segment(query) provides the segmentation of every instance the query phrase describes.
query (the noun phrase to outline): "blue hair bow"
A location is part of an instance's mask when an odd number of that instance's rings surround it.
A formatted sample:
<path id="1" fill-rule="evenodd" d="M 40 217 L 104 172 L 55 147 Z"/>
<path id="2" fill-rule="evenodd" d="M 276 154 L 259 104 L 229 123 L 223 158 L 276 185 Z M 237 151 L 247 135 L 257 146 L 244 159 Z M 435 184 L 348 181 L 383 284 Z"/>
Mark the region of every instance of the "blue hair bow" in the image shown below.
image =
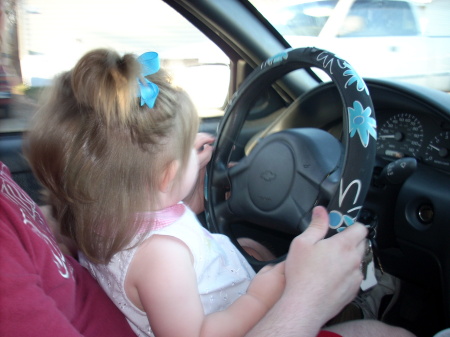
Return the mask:
<path id="1" fill-rule="evenodd" d="M 160 62 L 159 58 L 158 53 L 154 52 L 147 52 L 138 57 L 138 61 L 142 64 L 142 77 L 138 77 L 139 92 L 137 97 L 141 98 L 140 106 L 147 104 L 148 108 L 153 108 L 157 97 L 159 92 L 158 86 L 150 81 L 144 77 L 156 73 L 160 68 Z"/>

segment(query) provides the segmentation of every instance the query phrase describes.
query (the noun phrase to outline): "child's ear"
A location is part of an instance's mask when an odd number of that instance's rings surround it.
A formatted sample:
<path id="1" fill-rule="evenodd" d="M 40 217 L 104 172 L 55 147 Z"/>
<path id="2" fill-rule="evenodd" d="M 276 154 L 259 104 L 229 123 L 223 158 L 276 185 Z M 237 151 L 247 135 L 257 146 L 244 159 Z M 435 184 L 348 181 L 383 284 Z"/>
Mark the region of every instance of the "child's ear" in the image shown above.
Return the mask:
<path id="1" fill-rule="evenodd" d="M 164 170 L 162 178 L 160 185 L 160 191 L 164 193 L 169 191 L 173 184 L 173 182 L 177 174 L 180 164 L 179 166 L 179 161 L 175 160 L 173 160 Z"/>

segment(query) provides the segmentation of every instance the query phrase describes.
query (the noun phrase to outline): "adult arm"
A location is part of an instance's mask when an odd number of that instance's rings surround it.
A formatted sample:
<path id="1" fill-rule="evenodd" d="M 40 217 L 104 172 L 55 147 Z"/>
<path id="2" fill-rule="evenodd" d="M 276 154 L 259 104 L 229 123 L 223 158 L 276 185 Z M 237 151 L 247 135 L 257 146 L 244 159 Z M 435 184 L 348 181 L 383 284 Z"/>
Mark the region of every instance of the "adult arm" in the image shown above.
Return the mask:
<path id="1" fill-rule="evenodd" d="M 299 336 L 316 336 L 323 325 L 356 296 L 363 276 L 359 268 L 366 242 L 367 229 L 359 223 L 351 226 L 344 231 L 327 239 L 323 239 L 328 231 L 328 216 L 326 210 L 322 207 L 316 207 L 313 212 L 312 222 L 306 231 L 293 240 L 286 261 L 285 271 L 286 275 L 286 288 L 280 299 L 267 314 L 246 336 L 255 337 L 278 336 L 282 337 Z"/>

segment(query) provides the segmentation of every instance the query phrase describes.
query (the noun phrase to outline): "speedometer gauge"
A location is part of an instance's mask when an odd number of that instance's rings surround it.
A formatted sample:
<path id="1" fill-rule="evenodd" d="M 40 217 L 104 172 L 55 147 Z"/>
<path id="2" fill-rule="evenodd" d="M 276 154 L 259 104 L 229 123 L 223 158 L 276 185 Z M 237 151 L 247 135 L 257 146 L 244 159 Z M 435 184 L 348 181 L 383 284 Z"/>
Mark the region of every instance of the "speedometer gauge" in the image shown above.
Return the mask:
<path id="1" fill-rule="evenodd" d="M 450 157 L 449 153 L 450 149 L 450 131 L 445 131 L 447 132 L 442 132 L 434 137 L 427 146 L 425 156 L 425 161 L 437 167 L 441 168 L 446 169 L 450 168 Z"/>
<path id="2" fill-rule="evenodd" d="M 423 127 L 418 118 L 411 114 L 407 113 L 402 113 L 391 116 L 381 127 L 378 133 L 377 150 L 378 154 L 395 158 L 412 157 L 416 157 L 418 154 L 423 142 Z"/>

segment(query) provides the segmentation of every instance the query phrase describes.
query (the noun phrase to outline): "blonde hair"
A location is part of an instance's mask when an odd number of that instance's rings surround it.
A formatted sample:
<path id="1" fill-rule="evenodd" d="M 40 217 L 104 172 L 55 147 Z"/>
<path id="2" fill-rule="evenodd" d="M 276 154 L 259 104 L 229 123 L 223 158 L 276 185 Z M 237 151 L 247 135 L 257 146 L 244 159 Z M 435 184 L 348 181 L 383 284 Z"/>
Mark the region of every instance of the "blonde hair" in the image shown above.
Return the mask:
<path id="1" fill-rule="evenodd" d="M 80 250 L 92 261 L 99 263 L 107 263 L 115 253 L 125 248 L 136 235 L 142 225 L 135 215 L 157 205 L 154 195 L 159 185 L 163 170 L 174 160 L 179 160 L 183 168 L 187 163 L 198 128 L 198 115 L 192 102 L 184 91 L 172 85 L 166 72 L 162 70 L 146 78 L 160 87 L 154 107 L 141 106 L 137 93 L 141 67 L 135 56 L 128 54 L 121 57 L 115 52 L 107 49 L 97 49 L 84 55 L 72 70 L 57 77 L 42 106 L 35 115 L 33 124 L 28 133 L 28 147 L 24 150 L 37 177 L 48 190 L 48 200 L 52 206 L 53 214 L 60 224 L 62 233 L 75 240 Z"/>

